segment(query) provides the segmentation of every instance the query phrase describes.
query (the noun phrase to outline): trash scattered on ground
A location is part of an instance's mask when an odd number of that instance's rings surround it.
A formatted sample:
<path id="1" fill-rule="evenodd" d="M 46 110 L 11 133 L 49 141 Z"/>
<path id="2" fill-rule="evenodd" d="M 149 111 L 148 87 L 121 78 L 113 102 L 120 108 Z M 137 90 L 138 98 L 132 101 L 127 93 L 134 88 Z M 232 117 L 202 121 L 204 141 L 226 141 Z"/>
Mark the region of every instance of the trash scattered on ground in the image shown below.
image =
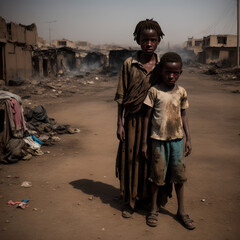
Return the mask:
<path id="1" fill-rule="evenodd" d="M 21 185 L 21 187 L 28 188 L 32 187 L 32 183 L 28 181 L 24 181 Z"/>
<path id="2" fill-rule="evenodd" d="M 47 146 L 52 145 L 62 139 L 55 135 L 63 134 L 74 134 L 80 132 L 80 130 L 76 128 L 72 128 L 68 125 L 60 125 L 56 123 L 55 119 L 48 117 L 45 109 L 41 104 L 32 108 L 26 107 L 23 109 L 21 97 L 8 91 L 0 90 L 0 109 L 5 117 L 0 119 L 0 129 L 3 129 L 2 136 L 4 136 L 0 143 L 0 163 L 15 163 L 21 160 L 30 160 L 34 156 L 39 156 L 45 153 L 40 149 L 42 145 Z M 18 113 L 18 117 L 14 117 L 14 112 Z M 3 126 L 9 126 L 6 128 Z"/>
<path id="3" fill-rule="evenodd" d="M 205 202 L 207 200 L 205 199 L 201 199 L 201 202 Z"/>
<path id="4" fill-rule="evenodd" d="M 25 199 L 21 201 L 17 201 L 15 202 L 11 200 L 8 201 L 8 205 L 11 206 L 16 206 L 18 208 L 24 209 L 28 207 L 28 204 L 29 200 Z"/>

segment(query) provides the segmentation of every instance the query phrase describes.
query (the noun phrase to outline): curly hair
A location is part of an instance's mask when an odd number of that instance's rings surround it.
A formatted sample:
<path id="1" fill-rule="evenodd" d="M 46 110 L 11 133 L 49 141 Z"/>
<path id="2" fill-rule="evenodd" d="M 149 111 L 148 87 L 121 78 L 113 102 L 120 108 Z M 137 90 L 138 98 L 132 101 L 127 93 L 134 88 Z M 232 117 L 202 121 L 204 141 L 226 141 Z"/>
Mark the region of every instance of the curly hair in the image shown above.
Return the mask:
<path id="1" fill-rule="evenodd" d="M 139 44 L 140 35 L 143 30 L 148 29 L 152 29 L 156 31 L 159 38 L 159 42 L 162 37 L 163 39 L 164 33 L 163 34 L 162 30 L 160 26 L 157 22 L 152 19 L 145 19 L 147 20 L 140 21 L 136 26 L 135 30 L 133 34 L 134 36 L 134 41 L 135 39 L 138 44 Z"/>

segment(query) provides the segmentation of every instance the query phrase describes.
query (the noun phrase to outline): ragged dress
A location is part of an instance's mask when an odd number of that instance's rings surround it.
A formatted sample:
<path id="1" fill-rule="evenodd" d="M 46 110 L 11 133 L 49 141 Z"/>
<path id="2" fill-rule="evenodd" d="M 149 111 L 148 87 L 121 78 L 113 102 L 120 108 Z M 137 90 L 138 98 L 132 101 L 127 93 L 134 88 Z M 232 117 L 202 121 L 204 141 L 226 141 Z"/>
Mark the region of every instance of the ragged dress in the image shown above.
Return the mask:
<path id="1" fill-rule="evenodd" d="M 123 105 L 124 111 L 124 118 L 125 142 L 120 141 L 117 155 L 116 166 L 116 175 L 120 181 L 120 189 L 121 195 L 125 202 L 129 204 L 133 209 L 137 199 L 141 200 L 147 198 L 147 186 L 148 182 L 147 180 L 148 174 L 147 161 L 141 157 L 141 144 L 142 130 L 143 116 L 142 105 L 149 89 L 156 81 L 157 75 L 154 70 L 156 65 L 152 69 L 149 73 L 143 67 L 139 60 L 140 52 L 137 52 L 136 55 L 125 60 L 122 67 L 116 94 L 115 97 L 115 101 Z M 159 60 L 158 56 L 155 54 L 157 64 Z"/>

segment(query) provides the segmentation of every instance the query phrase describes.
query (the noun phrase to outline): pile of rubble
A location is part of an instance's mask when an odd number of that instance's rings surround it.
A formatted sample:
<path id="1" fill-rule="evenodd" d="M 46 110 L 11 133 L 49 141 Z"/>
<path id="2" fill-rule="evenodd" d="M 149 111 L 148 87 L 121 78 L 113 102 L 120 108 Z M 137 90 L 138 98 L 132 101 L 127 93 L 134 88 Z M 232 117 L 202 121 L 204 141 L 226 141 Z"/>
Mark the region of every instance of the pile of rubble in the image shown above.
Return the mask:
<path id="1" fill-rule="evenodd" d="M 36 78 L 28 80 L 24 80 L 21 85 L 15 86 L 6 86 L 2 85 L 2 90 L 9 91 L 21 96 L 23 100 L 23 106 L 27 101 L 27 105 L 30 100 L 40 98 L 44 101 L 44 99 L 52 100 L 71 96 L 77 93 L 83 94 L 89 87 L 90 89 L 93 85 L 98 86 L 102 82 L 109 80 L 108 73 L 102 73 L 98 71 L 92 71 L 90 72 L 76 72 L 78 73 L 70 72 L 62 76 L 58 76 L 53 78 Z"/>
<path id="2" fill-rule="evenodd" d="M 27 107 L 23 110 L 21 97 L 11 92 L 1 90 L 0 93 L 0 163 L 15 163 L 21 160 L 29 160 L 33 156 L 43 155 L 44 153 L 40 150 L 42 145 L 50 146 L 61 139 L 56 135 L 63 134 L 72 134 L 80 132 L 80 129 L 72 128 L 68 125 L 60 125 L 52 118 L 48 117 L 45 109 L 41 104 L 32 108 Z"/>

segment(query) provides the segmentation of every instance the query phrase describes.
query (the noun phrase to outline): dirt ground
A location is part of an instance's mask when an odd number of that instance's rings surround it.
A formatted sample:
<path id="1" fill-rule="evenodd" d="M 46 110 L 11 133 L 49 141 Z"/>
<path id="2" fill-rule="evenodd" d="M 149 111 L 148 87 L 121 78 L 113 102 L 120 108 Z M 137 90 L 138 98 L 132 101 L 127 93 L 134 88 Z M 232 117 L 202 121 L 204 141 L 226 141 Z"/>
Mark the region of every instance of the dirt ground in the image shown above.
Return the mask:
<path id="1" fill-rule="evenodd" d="M 186 239 L 210 239 L 227 240 L 240 239 L 239 223 L 240 207 L 240 127 L 239 123 L 240 115 L 240 95 L 238 91 L 240 87 L 240 82 L 231 80 L 222 82 L 213 80 L 212 76 L 200 74 L 193 69 L 186 68 L 178 83 L 187 89 L 190 103 L 188 114 L 192 138 L 193 152 L 186 160 L 188 175 L 188 181 L 185 186 L 185 201 L 186 211 L 195 221 L 197 228 L 193 231 L 189 231 L 182 227 L 174 218 L 177 206 L 175 193 L 160 215 L 157 228 L 148 227 L 145 222 L 146 211 L 137 211 L 130 220 L 121 217 L 121 202 L 119 198 L 119 183 L 114 171 L 116 154 L 118 143 L 116 136 L 116 119 L 117 105 L 113 100 L 117 82 L 117 77 L 86 86 L 84 90 L 70 97 L 58 98 L 52 101 L 39 95 L 33 96 L 32 101 L 38 104 L 43 104 L 47 111 L 49 117 L 54 117 L 59 124 L 67 124 L 80 129 L 80 133 L 69 135 L 60 135 L 61 141 L 52 146 L 42 147 L 42 151 L 49 153 L 10 165 L 0 165 L 0 240 L 7 240 L 61 240 L 70 239 L 74 240 L 111 239 Z M 29 198 L 29 208 L 21 209 L 7 205 L 8 200 L 18 201 Z M 20 186 L 23 181 L 29 181 L 33 184 L 31 188 L 24 188 Z"/>

